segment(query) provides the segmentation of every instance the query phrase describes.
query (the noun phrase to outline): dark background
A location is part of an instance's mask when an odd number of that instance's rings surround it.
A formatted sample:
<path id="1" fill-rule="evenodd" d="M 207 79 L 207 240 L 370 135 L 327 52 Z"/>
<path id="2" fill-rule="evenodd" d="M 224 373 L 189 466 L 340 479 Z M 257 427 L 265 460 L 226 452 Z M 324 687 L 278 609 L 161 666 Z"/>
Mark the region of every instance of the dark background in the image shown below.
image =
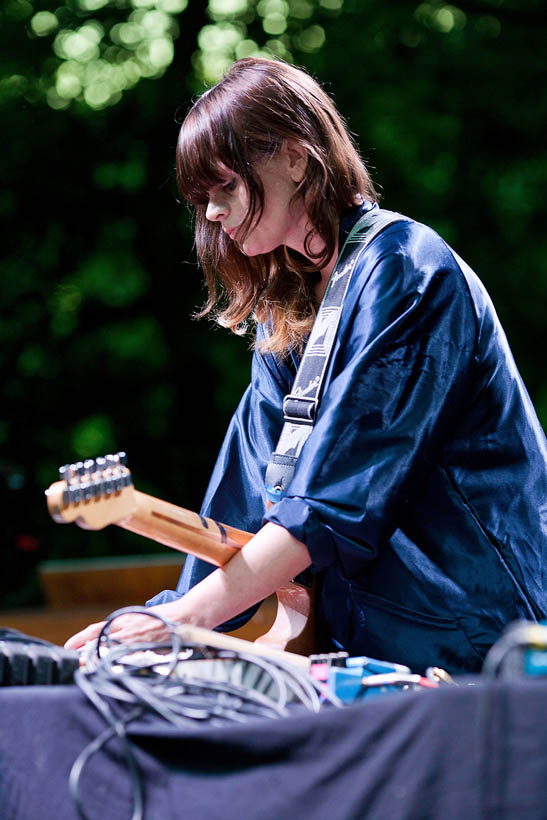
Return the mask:
<path id="1" fill-rule="evenodd" d="M 522 374 L 544 426 L 547 421 L 547 377 L 545 369 L 547 287 L 545 221 L 546 176 L 545 9 L 540 0 L 478 0 L 454 4 L 361 0 L 67 0 L 63 6 L 47 0 L 8 0 L 1 5 L 0 32 L 2 138 L 0 211 L 2 220 L 1 309 L 0 501 L 2 505 L 0 608 L 27 606 L 41 602 L 35 566 L 46 559 L 143 553 L 165 550 L 113 527 L 97 534 L 55 525 L 47 515 L 43 493 L 65 462 L 126 449 L 137 488 L 197 510 L 226 425 L 249 378 L 249 342 L 189 317 L 205 296 L 192 247 L 191 214 L 177 199 L 173 168 L 178 125 L 192 98 L 214 80 L 234 58 L 258 52 L 278 55 L 308 68 L 336 98 L 383 193 L 383 204 L 432 225 L 479 273 L 494 299 Z"/>

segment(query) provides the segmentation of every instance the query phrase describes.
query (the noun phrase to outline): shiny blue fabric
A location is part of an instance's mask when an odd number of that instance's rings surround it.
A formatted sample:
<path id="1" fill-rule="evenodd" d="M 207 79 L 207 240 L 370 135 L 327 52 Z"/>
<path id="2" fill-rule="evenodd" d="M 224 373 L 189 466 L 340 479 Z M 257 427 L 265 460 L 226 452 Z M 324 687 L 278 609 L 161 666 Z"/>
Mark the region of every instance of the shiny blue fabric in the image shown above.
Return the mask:
<path id="1" fill-rule="evenodd" d="M 416 672 L 435 664 L 452 671 L 475 671 L 504 626 L 517 618 L 536 619 L 547 613 L 547 444 L 490 299 L 476 275 L 430 228 L 414 222 L 400 222 L 385 229 L 365 251 L 350 285 L 315 427 L 303 450 L 286 496 L 265 514 L 264 472 L 281 430 L 283 396 L 289 392 L 298 362 L 254 354 L 251 382 L 230 425 L 205 498 L 202 514 L 253 532 L 266 520 L 283 526 L 308 547 L 319 582 L 318 613 L 325 645 L 409 665 Z M 207 564 L 188 558 L 176 593 L 162 593 L 149 604 L 179 596 L 211 570 Z"/>

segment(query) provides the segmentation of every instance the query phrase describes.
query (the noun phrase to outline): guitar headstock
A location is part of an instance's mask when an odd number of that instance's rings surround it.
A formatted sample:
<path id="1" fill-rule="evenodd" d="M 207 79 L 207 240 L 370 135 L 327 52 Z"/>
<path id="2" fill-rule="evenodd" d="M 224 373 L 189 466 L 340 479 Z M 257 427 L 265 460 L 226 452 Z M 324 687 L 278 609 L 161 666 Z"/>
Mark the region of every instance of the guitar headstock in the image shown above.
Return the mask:
<path id="1" fill-rule="evenodd" d="M 45 491 L 49 513 L 57 523 L 75 522 L 82 528 L 96 530 L 117 522 L 129 516 L 135 509 L 135 493 L 130 472 L 126 465 L 127 459 L 124 452 L 66 465 L 59 469 L 60 480 L 54 483 Z"/>

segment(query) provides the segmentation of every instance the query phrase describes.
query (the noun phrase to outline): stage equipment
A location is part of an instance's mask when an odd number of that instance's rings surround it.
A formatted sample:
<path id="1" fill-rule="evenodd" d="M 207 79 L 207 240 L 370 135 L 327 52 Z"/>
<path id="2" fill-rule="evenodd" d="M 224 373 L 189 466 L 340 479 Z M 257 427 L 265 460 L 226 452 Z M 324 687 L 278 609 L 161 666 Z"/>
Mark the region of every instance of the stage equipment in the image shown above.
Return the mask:
<path id="1" fill-rule="evenodd" d="M 16 630 L 4 628 L 0 628 L 0 686 L 45 685 L 72 683 L 74 671 L 79 667 L 79 656 L 77 652 L 65 649 L 40 639 L 26 635 Z"/>
<path id="2" fill-rule="evenodd" d="M 528 676 L 547 676 L 547 623 L 543 622 L 538 623 L 523 621 L 518 621 L 509 625 L 489 651 L 484 662 L 482 674 L 491 677 L 514 678 Z"/>

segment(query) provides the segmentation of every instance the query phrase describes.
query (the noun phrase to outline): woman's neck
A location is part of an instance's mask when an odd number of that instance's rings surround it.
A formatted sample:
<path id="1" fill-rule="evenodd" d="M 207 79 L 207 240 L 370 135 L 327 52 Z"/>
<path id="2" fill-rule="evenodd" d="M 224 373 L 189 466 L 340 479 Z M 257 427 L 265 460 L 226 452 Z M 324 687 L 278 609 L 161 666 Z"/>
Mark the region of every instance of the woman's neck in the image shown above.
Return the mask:
<path id="1" fill-rule="evenodd" d="M 338 253 L 338 242 L 337 242 L 331 259 L 327 265 L 320 270 L 320 279 L 315 286 L 314 291 L 317 301 L 319 304 L 322 300 L 328 285 L 328 283 L 335 266 Z"/>
<path id="2" fill-rule="evenodd" d="M 325 242 L 318 233 L 314 232 L 310 240 L 306 242 L 312 227 L 307 213 L 302 206 L 300 211 L 293 212 L 294 218 L 290 234 L 287 238 L 287 246 L 297 251 L 315 265 L 317 260 L 325 250 Z M 332 256 L 326 265 L 319 272 L 321 277 L 314 287 L 314 293 L 316 300 L 320 303 L 326 290 L 330 277 L 335 266 L 338 253 L 338 239 L 334 247 Z M 339 229 L 337 224 L 336 231 L 336 237 Z"/>

